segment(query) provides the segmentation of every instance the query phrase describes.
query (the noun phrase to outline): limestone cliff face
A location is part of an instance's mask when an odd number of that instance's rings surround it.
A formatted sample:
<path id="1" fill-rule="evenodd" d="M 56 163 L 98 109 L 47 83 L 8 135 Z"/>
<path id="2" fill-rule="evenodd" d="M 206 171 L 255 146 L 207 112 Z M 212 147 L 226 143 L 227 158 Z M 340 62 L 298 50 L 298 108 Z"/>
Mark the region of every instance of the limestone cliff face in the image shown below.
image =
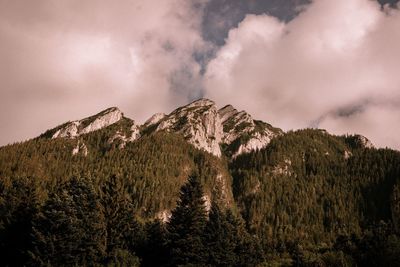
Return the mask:
<path id="1" fill-rule="evenodd" d="M 217 106 L 213 101 L 206 99 L 200 99 L 185 106 L 178 108 L 169 114 L 160 113 L 156 113 L 142 125 L 138 125 L 134 121 L 124 117 L 122 112 L 117 108 L 113 107 L 105 110 L 93 116 L 87 118 L 66 123 L 46 132 L 43 136 L 50 138 L 75 138 L 83 134 L 87 134 L 107 127 L 120 122 L 129 121 L 129 129 L 125 127 L 124 130 L 115 130 L 108 140 L 110 144 L 116 142 L 121 149 L 125 147 L 126 143 L 135 141 L 145 135 L 160 131 L 166 131 L 180 134 L 191 144 L 197 148 L 208 152 L 220 158 L 224 154 L 230 157 L 235 157 L 243 153 L 247 153 L 264 147 L 276 136 L 282 134 L 282 130 L 275 128 L 268 124 L 260 121 L 254 120 L 251 115 L 244 111 L 239 111 L 230 105 L 224 107 L 218 110 Z"/>
<path id="2" fill-rule="evenodd" d="M 155 114 L 151 117 L 144 123 L 144 127 L 148 127 L 156 124 L 166 117 L 167 116 L 163 113 L 157 113 Z"/>
<path id="3" fill-rule="evenodd" d="M 165 131 L 176 132 L 182 134 L 188 142 L 195 146 L 197 148 L 202 149 L 218 157 L 222 155 L 220 145 L 223 131 L 222 126 L 215 103 L 213 101 L 206 99 L 200 99 L 185 106 L 177 109 L 163 119 L 159 124 L 156 131 L 167 130 Z"/>
<path id="4" fill-rule="evenodd" d="M 261 121 L 257 121 L 252 118 L 251 115 L 244 111 L 237 111 L 232 105 L 227 105 L 218 111 L 223 127 L 223 132 L 222 143 L 227 146 L 229 151 L 233 157 L 235 157 L 243 153 L 247 153 L 253 150 L 260 149 L 266 146 L 271 140 L 273 138 L 284 133 L 283 131 L 268 124 Z"/>
<path id="5" fill-rule="evenodd" d="M 61 126 L 56 130 L 52 136 L 52 139 L 62 137 L 73 138 L 83 134 L 85 134 L 104 128 L 113 124 L 117 122 L 122 119 L 123 113 L 117 108 L 113 107 L 105 110 L 91 117 L 86 118 L 81 120 L 69 122 Z"/>
<path id="6" fill-rule="evenodd" d="M 254 120 L 251 115 L 243 111 L 238 112 L 233 106 L 229 105 L 218 110 L 214 102 L 207 99 L 200 99 L 177 109 L 168 115 L 163 115 L 156 114 L 147 121 L 144 126 L 148 126 L 158 124 L 155 131 L 161 131 L 176 132 L 182 134 L 188 142 L 199 148 L 219 157 L 223 154 L 221 147 L 227 148 L 229 156 L 235 156 L 265 147 L 270 141 L 274 137 L 283 133 L 280 129 L 275 128 L 268 124 L 263 122 Z"/>

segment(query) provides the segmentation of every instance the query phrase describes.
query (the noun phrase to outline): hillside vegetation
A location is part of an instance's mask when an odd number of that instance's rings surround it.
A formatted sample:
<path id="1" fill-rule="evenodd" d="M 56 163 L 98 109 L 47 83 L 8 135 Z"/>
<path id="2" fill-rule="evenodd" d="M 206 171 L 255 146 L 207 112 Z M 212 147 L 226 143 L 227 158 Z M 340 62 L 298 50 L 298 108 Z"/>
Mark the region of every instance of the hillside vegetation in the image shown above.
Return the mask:
<path id="1" fill-rule="evenodd" d="M 130 129 L 129 121 L 123 120 L 97 131 L 72 138 L 49 139 L 45 136 L 0 148 L 0 246 L 2 265 L 9 266 L 35 265 L 48 266 L 92 266 L 96 265 L 123 266 L 179 266 L 340 266 L 399 266 L 400 256 L 399 222 L 400 218 L 400 152 L 388 149 L 367 148 L 359 136 L 333 136 L 321 130 L 310 129 L 291 132 L 275 137 L 265 148 L 231 158 L 229 154 L 216 157 L 189 144 L 182 135 L 163 131 L 150 133 L 133 142 L 109 142 L 117 130 Z M 158 257 L 152 257 L 156 250 Z"/>

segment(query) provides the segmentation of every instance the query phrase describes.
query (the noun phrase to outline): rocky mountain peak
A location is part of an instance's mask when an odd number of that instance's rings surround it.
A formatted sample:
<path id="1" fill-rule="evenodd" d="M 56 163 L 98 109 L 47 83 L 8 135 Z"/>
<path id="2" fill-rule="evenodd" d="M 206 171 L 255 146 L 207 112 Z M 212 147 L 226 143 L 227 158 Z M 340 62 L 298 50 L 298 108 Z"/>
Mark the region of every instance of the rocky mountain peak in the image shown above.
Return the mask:
<path id="1" fill-rule="evenodd" d="M 98 130 L 108 126 L 117 122 L 122 119 L 123 115 L 123 114 L 118 108 L 114 107 L 113 107 L 103 111 L 92 117 L 90 117 L 81 121 L 80 121 L 84 126 L 85 127 L 81 130 L 81 134 L 83 134 Z"/>
<path id="2" fill-rule="evenodd" d="M 274 128 L 269 124 L 254 120 L 251 115 L 244 111 L 239 111 L 229 104 L 218 110 L 214 101 L 204 98 L 195 101 L 185 106 L 178 108 L 168 115 L 160 115 L 156 114 L 145 123 L 143 127 L 154 128 L 152 131 L 163 131 L 175 132 L 183 135 L 188 142 L 192 144 L 197 148 L 202 149 L 219 157 L 222 153 L 221 147 L 224 147 L 225 151 L 229 155 L 234 157 L 242 153 L 246 153 L 266 146 L 273 137 L 282 133 L 280 129 Z"/>
<path id="3" fill-rule="evenodd" d="M 235 157 L 240 154 L 265 147 L 270 141 L 274 137 L 282 133 L 280 129 L 275 128 L 268 124 L 263 122 L 254 120 L 251 115 L 244 111 L 239 111 L 230 104 L 218 110 L 214 101 L 203 98 L 176 109 L 167 115 L 163 113 L 156 113 L 142 125 L 137 125 L 134 121 L 124 117 L 122 112 L 116 107 L 112 107 L 90 117 L 66 123 L 46 132 L 43 136 L 49 138 L 74 138 L 83 134 L 87 134 L 107 127 L 121 121 L 121 127 L 117 127 L 108 140 L 109 143 L 119 142 L 119 147 L 123 148 L 127 142 L 132 142 L 138 139 L 143 135 L 147 135 L 159 131 L 166 131 L 180 134 L 191 144 L 197 148 L 204 150 L 218 157 L 224 153 L 229 156 Z"/>
<path id="4" fill-rule="evenodd" d="M 155 114 L 148 119 L 144 124 L 145 128 L 146 127 L 157 124 L 159 122 L 164 118 L 166 117 L 166 114 L 162 113 L 157 113 Z"/>
<path id="5" fill-rule="evenodd" d="M 86 134 L 106 127 L 115 123 L 119 121 L 123 118 L 123 113 L 119 109 L 115 107 L 111 107 L 97 114 L 81 120 L 71 121 L 73 122 L 68 122 L 50 131 L 54 131 L 51 136 L 53 138 L 67 137 L 65 138 L 73 138 L 78 136 L 82 134 Z"/>
<path id="6" fill-rule="evenodd" d="M 189 104 L 184 107 L 190 108 L 193 107 L 200 107 L 211 106 L 215 106 L 215 102 L 211 100 L 205 98 L 201 98 L 201 99 L 196 100 Z"/>
<path id="7" fill-rule="evenodd" d="M 221 108 L 218 112 L 219 115 L 222 123 L 223 123 L 229 118 L 238 112 L 237 111 L 232 105 L 226 105 L 225 107 Z"/>
<path id="8" fill-rule="evenodd" d="M 239 111 L 231 105 L 227 105 L 218 111 L 223 127 L 223 132 L 222 141 L 227 147 L 228 152 L 234 157 L 238 156 L 240 154 L 249 152 L 253 150 L 260 149 L 266 146 L 274 137 L 283 133 L 282 130 L 275 128 L 268 124 L 261 121 L 254 120 L 251 115 L 244 111 Z"/>
<path id="9" fill-rule="evenodd" d="M 222 133 L 222 125 L 218 115 L 218 111 L 213 101 L 206 99 L 200 99 L 177 109 L 163 119 L 161 121 L 156 130 L 157 131 L 165 130 L 182 134 L 191 144 L 200 149 L 202 149 L 217 156 L 221 156 L 222 153 L 219 145 L 221 141 Z"/>

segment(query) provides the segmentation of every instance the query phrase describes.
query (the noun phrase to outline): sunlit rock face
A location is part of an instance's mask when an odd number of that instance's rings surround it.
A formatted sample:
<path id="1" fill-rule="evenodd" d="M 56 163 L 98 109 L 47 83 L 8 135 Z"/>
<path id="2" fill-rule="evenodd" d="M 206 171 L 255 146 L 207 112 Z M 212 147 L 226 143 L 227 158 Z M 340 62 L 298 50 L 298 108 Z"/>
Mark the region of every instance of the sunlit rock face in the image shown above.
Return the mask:
<path id="1" fill-rule="evenodd" d="M 72 154 L 73 155 L 75 156 L 76 155 L 80 154 L 86 157 L 88 154 L 88 149 L 86 145 L 84 144 L 86 143 L 80 142 L 78 139 L 78 142 L 75 148 L 73 149 Z"/>
<path id="2" fill-rule="evenodd" d="M 230 157 L 235 157 L 241 154 L 250 152 L 264 147 L 275 137 L 283 133 L 282 130 L 273 127 L 265 122 L 254 120 L 251 115 L 244 111 L 238 111 L 233 106 L 228 105 L 218 110 L 216 104 L 212 101 L 208 99 L 200 99 L 185 106 L 180 107 L 167 115 L 163 113 L 156 113 L 151 117 L 142 125 L 137 124 L 132 120 L 123 116 L 123 114 L 118 108 L 114 107 L 105 110 L 93 116 L 87 118 L 66 123 L 46 132 L 44 135 L 48 138 L 73 138 L 96 131 L 117 123 L 126 126 L 117 128 L 108 139 L 109 144 L 116 143 L 120 149 L 124 148 L 128 142 L 133 142 L 144 135 L 148 135 L 160 131 L 165 131 L 180 134 L 191 144 L 195 147 L 219 157 L 224 154 Z"/>
<path id="3" fill-rule="evenodd" d="M 263 122 L 254 120 L 251 115 L 244 111 L 237 111 L 233 106 L 228 105 L 218 110 L 214 102 L 207 99 L 201 99 L 174 110 L 170 115 L 158 114 L 153 115 L 144 125 L 146 127 L 152 127 L 157 126 L 153 131 L 162 131 L 175 132 L 183 135 L 186 140 L 197 148 L 208 152 L 218 157 L 222 155 L 225 148 L 230 156 L 236 157 L 241 154 L 265 147 L 269 143 L 272 138 L 283 133 L 280 129 L 275 128 L 268 124 Z"/>
<path id="4" fill-rule="evenodd" d="M 59 128 L 52 136 L 52 138 L 58 138 L 62 137 L 73 138 L 83 134 L 89 133 L 106 127 L 111 125 L 121 120 L 124 114 L 117 108 L 113 107 L 105 110 L 93 116 L 80 120 L 67 123 Z"/>
<path id="5" fill-rule="evenodd" d="M 121 149 L 125 148 L 125 147 L 128 142 L 132 142 L 140 138 L 141 137 L 140 130 L 140 126 L 134 123 L 136 122 L 132 121 L 131 120 L 132 125 L 128 133 L 119 130 L 115 132 L 115 133 L 108 141 L 109 145 L 117 141 L 119 143 L 118 147 Z"/>
<path id="6" fill-rule="evenodd" d="M 155 114 L 151 117 L 144 123 L 144 127 L 148 127 L 156 124 L 162 120 L 162 119 L 166 117 L 166 114 L 162 113 L 157 113 Z"/>
<path id="7" fill-rule="evenodd" d="M 157 127 L 156 131 L 160 131 L 163 130 L 176 132 L 182 134 L 186 140 L 197 148 L 204 150 L 214 155 L 219 157 L 222 153 L 219 145 L 222 139 L 222 130 L 223 132 L 221 121 L 218 115 L 218 111 L 214 102 L 207 99 L 201 99 L 177 109 L 163 119 Z"/>
<path id="8" fill-rule="evenodd" d="M 223 127 L 223 132 L 222 143 L 227 146 L 233 157 L 235 157 L 243 153 L 247 153 L 251 151 L 263 148 L 275 137 L 282 134 L 282 130 L 273 127 L 265 122 L 254 120 L 251 115 L 244 111 L 237 111 L 232 105 L 227 105 L 218 111 Z"/>

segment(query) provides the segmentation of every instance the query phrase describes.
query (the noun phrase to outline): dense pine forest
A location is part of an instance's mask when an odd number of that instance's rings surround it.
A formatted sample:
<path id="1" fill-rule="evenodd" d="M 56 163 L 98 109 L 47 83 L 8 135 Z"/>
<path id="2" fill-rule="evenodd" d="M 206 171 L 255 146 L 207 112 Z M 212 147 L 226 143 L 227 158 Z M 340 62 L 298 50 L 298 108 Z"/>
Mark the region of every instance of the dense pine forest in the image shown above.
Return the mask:
<path id="1" fill-rule="evenodd" d="M 400 152 L 388 149 L 366 148 L 357 136 L 333 136 L 321 130 L 309 129 L 286 133 L 273 139 L 266 148 L 232 158 L 223 155 L 220 159 L 189 144 L 178 134 L 159 132 L 145 136 L 136 142 L 128 142 L 122 146 L 117 142 L 108 142 L 119 125 L 112 126 L 72 139 L 64 138 L 50 139 L 43 135 L 38 138 L 0 148 L 0 257 L 2 266 L 400 266 Z M 88 153 L 70 153 L 84 143 Z"/>

